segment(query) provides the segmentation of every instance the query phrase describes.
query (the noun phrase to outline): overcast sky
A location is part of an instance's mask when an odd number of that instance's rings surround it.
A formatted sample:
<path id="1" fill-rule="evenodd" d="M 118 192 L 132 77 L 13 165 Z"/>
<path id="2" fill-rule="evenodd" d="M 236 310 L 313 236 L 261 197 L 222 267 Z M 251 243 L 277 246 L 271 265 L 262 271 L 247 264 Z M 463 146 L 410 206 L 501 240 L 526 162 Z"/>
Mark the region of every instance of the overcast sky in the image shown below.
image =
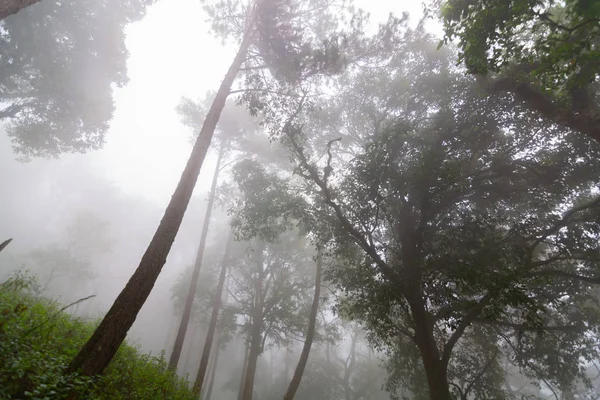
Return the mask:
<path id="1" fill-rule="evenodd" d="M 175 187 L 191 150 L 189 139 L 191 132 L 180 123 L 175 109 L 182 95 L 198 99 L 207 91 L 217 88 L 233 56 L 235 49 L 222 47 L 220 42 L 210 35 L 206 18 L 199 0 L 159 0 L 155 5 L 149 8 L 146 17 L 128 28 L 127 46 L 130 52 L 128 64 L 129 84 L 115 93 L 117 109 L 103 150 L 84 155 L 118 185 L 128 192 L 145 197 L 162 205 L 166 205 Z M 415 21 L 421 13 L 422 6 L 419 1 L 356 0 L 354 4 L 371 12 L 374 22 L 384 21 L 390 12 L 397 14 L 407 10 Z M 205 165 L 197 190 L 205 191 L 214 158 L 210 157 Z"/>

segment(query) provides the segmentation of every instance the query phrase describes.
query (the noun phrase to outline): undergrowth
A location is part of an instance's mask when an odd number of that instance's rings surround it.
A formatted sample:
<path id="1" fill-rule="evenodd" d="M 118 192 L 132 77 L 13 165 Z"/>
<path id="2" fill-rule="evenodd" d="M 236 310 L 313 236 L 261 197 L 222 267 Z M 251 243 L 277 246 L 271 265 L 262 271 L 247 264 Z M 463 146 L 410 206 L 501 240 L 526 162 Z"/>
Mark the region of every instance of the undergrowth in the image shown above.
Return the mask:
<path id="1" fill-rule="evenodd" d="M 46 400 L 62 399 L 76 392 L 79 399 L 94 400 L 166 399 L 183 400 L 196 399 L 189 388 L 186 380 L 167 370 L 164 358 L 144 354 L 134 347 L 124 343 L 103 375 L 95 378 L 65 374 L 65 367 L 93 332 L 96 324 L 83 321 L 64 312 L 65 307 L 53 301 L 37 296 L 35 279 L 21 272 L 0 285 L 0 399 L 25 399 Z"/>

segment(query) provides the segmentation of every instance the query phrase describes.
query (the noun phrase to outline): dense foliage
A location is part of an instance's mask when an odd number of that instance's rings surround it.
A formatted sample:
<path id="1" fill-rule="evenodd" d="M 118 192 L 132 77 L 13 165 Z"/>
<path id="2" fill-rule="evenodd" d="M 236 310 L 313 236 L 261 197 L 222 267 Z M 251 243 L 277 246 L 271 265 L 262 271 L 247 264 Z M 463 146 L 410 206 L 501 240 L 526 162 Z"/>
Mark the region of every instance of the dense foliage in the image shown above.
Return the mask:
<path id="1" fill-rule="evenodd" d="M 125 26 L 129 23 L 141 19 L 152 0 L 88 0 L 84 1 L 43 1 L 24 9 L 0 22 L 0 120 L 8 120 L 8 133 L 11 138 L 15 152 L 24 160 L 34 157 L 56 157 L 62 153 L 77 152 L 100 148 L 114 111 L 113 86 L 121 87 L 128 82 L 126 64 L 128 52 L 125 46 Z"/>
<path id="2" fill-rule="evenodd" d="M 291 204 L 286 213 L 304 221 L 308 229 L 327 245 L 336 261 L 328 267 L 327 276 L 344 293 L 338 307 L 342 315 L 364 322 L 373 345 L 390 354 L 390 388 L 408 388 L 416 398 L 504 398 L 508 392 L 500 362 L 505 357 L 529 376 L 565 391 L 584 376 L 580 366 L 596 358 L 598 312 L 592 283 L 597 281 L 600 199 L 597 192 L 598 145 L 586 137 L 576 136 L 536 117 L 509 96 L 483 97 L 476 83 L 452 67 L 451 53 L 435 51 L 435 44 L 419 31 L 407 32 L 404 43 L 395 55 L 349 71 L 339 80 L 336 94 L 323 101 L 305 102 L 303 115 L 295 112 L 280 131 L 295 157 L 296 172 L 308 185 L 301 187 L 270 174 L 271 190 L 247 190 L 263 198 L 255 204 L 275 204 L 279 216 L 286 214 L 279 202 Z M 246 212 L 244 222 L 250 226 L 257 226 L 256 215 Z M 268 223 L 267 213 L 263 213 L 263 223 Z"/>
<path id="3" fill-rule="evenodd" d="M 64 306 L 48 299 L 36 296 L 36 282 L 27 275 L 17 274 L 0 285 L 0 353 L 0 397 L 42 400 L 62 398 L 74 391 L 91 400 L 110 399 L 163 399 L 190 400 L 195 399 L 184 380 L 165 371 L 166 364 L 162 357 L 145 354 L 128 344 L 122 345 L 110 367 L 103 376 L 94 378 L 82 377 L 75 374 L 64 374 L 64 369 L 68 361 L 81 346 L 94 329 L 94 324 L 68 315 Z"/>
<path id="4" fill-rule="evenodd" d="M 463 60 L 468 72 L 486 77 L 480 81 L 493 93 L 509 91 L 548 119 L 599 140 L 600 100 L 598 91 L 600 63 L 600 5 L 597 1 L 581 0 L 557 1 L 553 0 L 522 0 L 474 1 L 450 0 L 443 3 L 441 14 L 446 33 L 445 42 L 458 37 L 459 61 Z"/>

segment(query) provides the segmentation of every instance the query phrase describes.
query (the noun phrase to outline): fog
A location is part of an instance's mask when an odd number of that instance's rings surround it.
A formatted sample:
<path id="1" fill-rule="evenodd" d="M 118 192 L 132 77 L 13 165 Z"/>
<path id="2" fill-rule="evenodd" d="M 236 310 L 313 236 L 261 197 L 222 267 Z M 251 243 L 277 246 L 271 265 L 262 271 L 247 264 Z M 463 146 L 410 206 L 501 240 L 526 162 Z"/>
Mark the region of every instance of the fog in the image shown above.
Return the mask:
<path id="1" fill-rule="evenodd" d="M 39 49 L 39 59 L 24 61 L 43 44 L 44 33 L 77 23 L 77 6 L 44 0 L 2 20 L 0 99 L 0 240 L 13 239 L 0 253 L 0 282 L 8 282 L 20 270 L 36 278 L 33 296 L 69 306 L 60 312 L 95 325 L 142 305 L 126 335 L 126 342 L 155 357 L 186 381 L 194 398 L 221 400 L 300 400 L 599 399 L 598 266 L 600 144 L 582 133 L 539 114 L 516 95 L 485 93 L 462 65 L 456 47 L 437 45 L 444 32 L 436 16 L 423 19 L 423 5 L 413 2 L 354 1 L 371 16 L 365 27 L 354 10 L 330 1 L 323 15 L 308 6 L 299 32 L 306 29 L 309 44 L 286 43 L 303 36 L 294 31 L 282 41 L 304 57 L 305 48 L 316 47 L 314 58 L 279 57 L 277 45 L 251 44 L 231 93 L 220 115 L 183 218 L 173 242 L 151 253 L 158 227 L 175 219 L 168 211 L 178 198 L 178 182 L 194 174 L 185 169 L 191 153 L 195 154 L 219 98 L 222 82 L 247 32 L 231 21 L 249 12 L 215 2 L 217 13 L 210 14 L 198 0 L 133 1 L 87 0 L 83 6 L 92 25 L 121 14 L 110 27 L 77 37 L 78 29 L 63 29 L 79 39 L 59 50 L 75 48 L 89 38 L 90 54 L 76 56 L 66 68 Z M 334 50 L 348 52 L 343 68 L 327 51 L 337 29 L 348 29 L 350 38 Z M 118 311 L 119 296 L 136 285 L 151 290 L 146 300 L 142 294 Z M 158 272 L 156 280 L 135 278 L 145 260 Z M 29 39 L 18 26 L 31 21 L 36 24 Z M 286 397 L 297 375 L 301 380 L 292 397 Z M 15 94 L 19 84 L 37 94 Z M 25 108 L 10 117 L 11 102 Z M 157 266 L 165 248 L 168 255 L 165 264 Z M 26 65 L 16 78 L 12 67 Z M 306 345 L 310 351 L 300 369 Z"/>

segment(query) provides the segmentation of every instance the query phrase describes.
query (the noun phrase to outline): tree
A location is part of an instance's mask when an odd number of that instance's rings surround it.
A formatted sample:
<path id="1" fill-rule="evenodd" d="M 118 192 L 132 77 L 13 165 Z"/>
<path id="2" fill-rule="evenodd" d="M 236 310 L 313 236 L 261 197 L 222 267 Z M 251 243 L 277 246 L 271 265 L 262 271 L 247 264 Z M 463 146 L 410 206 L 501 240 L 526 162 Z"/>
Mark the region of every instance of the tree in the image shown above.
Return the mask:
<path id="1" fill-rule="evenodd" d="M 340 260 L 327 270 L 327 276 L 344 294 L 340 307 L 344 314 L 365 324 L 372 342 L 390 350 L 404 337 L 421 359 L 411 370 L 420 373 L 431 400 L 447 400 L 479 392 L 496 399 L 496 349 L 467 353 L 460 351 L 478 343 L 478 330 L 523 369 L 562 388 L 569 387 L 580 374 L 581 360 L 596 357 L 595 340 L 589 333 L 597 323 L 597 309 L 582 307 L 592 297 L 590 281 L 565 279 L 566 274 L 597 278 L 600 200 L 594 188 L 598 173 L 598 144 L 583 136 L 575 136 L 537 118 L 509 97 L 482 98 L 474 82 L 453 69 L 447 53 L 439 53 L 428 38 L 416 30 L 391 59 L 351 70 L 324 104 L 306 98 L 278 129 L 295 157 L 296 173 L 308 184 L 299 192 L 312 213 L 320 213 L 315 233 L 335 236 L 328 250 Z M 464 374 L 462 357 L 478 357 L 480 374 Z M 357 108 L 340 107 L 325 115 L 327 124 L 319 124 L 320 109 L 356 101 Z"/>
<path id="2" fill-rule="evenodd" d="M 312 351 L 300 385 L 294 397 L 299 400 L 389 400 L 391 396 L 382 389 L 386 371 L 379 365 L 382 355 L 372 351 L 369 347 L 364 335 L 364 331 L 356 324 L 349 323 L 338 318 L 329 320 L 330 325 L 335 325 L 340 336 L 322 336 L 320 342 L 314 343 L 314 347 L 320 351 Z M 257 380 L 258 391 L 264 400 L 280 400 L 289 383 L 289 375 L 286 377 L 286 368 L 281 368 L 281 373 L 263 370 L 262 379 Z M 325 337 L 328 342 L 334 343 L 327 350 L 324 344 Z M 292 357 L 295 353 L 292 349 L 290 353 Z"/>
<path id="3" fill-rule="evenodd" d="M 128 54 L 125 44 L 124 28 L 129 23 L 141 19 L 152 0 L 129 0 L 125 1 L 105 0 L 84 0 L 80 1 L 43 1 L 3 20 L 1 13 L 0 54 L 0 99 L 4 107 L 0 111 L 0 120 L 8 121 L 7 131 L 12 140 L 14 149 L 21 159 L 27 160 L 33 157 L 56 157 L 65 152 L 83 152 L 101 147 L 114 110 L 112 95 L 113 85 L 121 87 L 127 83 L 126 61 Z M 33 1 L 2 1 L 2 6 L 7 12 L 16 5 L 26 6 Z"/>
<path id="4" fill-rule="evenodd" d="M 315 334 L 317 315 L 319 308 L 319 302 L 321 285 L 322 265 L 322 256 L 318 250 L 316 263 L 315 286 L 312 306 L 311 307 L 306 336 L 302 352 L 292 379 L 284 396 L 284 400 L 292 400 L 294 397 L 300 385 L 308 360 L 311 348 Z"/>
<path id="5" fill-rule="evenodd" d="M 236 269 L 240 275 L 233 279 L 236 293 L 231 295 L 236 305 L 251 319 L 247 334 L 249 338 L 250 347 L 243 385 L 242 400 L 252 400 L 253 391 L 258 359 L 270 339 L 276 343 L 286 339 L 289 335 L 301 332 L 305 329 L 304 320 L 297 314 L 307 309 L 308 301 L 305 291 L 310 285 L 301 270 L 307 263 L 306 254 L 295 238 L 291 237 L 277 244 L 269 244 L 256 240 L 253 245 L 252 254 L 241 264 Z"/>
<path id="6" fill-rule="evenodd" d="M 200 241 L 187 295 L 185 302 L 181 319 L 170 358 L 168 368 L 171 370 L 176 371 L 191 315 L 194 300 L 204 253 L 210 223 L 211 215 L 214 205 L 219 174 L 222 162 L 226 149 L 225 145 L 223 142 L 219 148 L 217 161 L 211 185 L 208 202 L 203 222 Z"/>
<path id="7" fill-rule="evenodd" d="M 6 0 L 0 4 L 0 20 L 5 18 L 20 11 L 20 10 L 36 3 L 41 0 Z"/>
<path id="8" fill-rule="evenodd" d="M 208 202 L 202 229 L 200 241 L 188 292 L 184 306 L 183 313 L 169 361 L 170 370 L 176 370 L 187 331 L 200 274 L 212 212 L 215 204 L 218 179 L 220 174 L 227 163 L 226 157 L 231 156 L 231 152 L 243 146 L 248 142 L 248 138 L 256 134 L 259 127 L 257 119 L 251 117 L 243 107 L 237 107 L 229 101 L 225 107 L 217 127 L 218 154 L 217 161 L 210 190 Z M 184 124 L 195 130 L 201 126 L 206 114 L 206 110 L 211 98 L 210 94 L 202 101 L 196 102 L 184 97 L 178 107 L 178 111 L 182 117 Z M 242 154 L 247 152 L 242 150 Z"/>
<path id="9" fill-rule="evenodd" d="M 212 311 L 200 362 L 196 378 L 194 384 L 194 391 L 199 394 L 202 390 L 208 365 L 217 325 L 219 312 L 221 308 L 221 303 L 227 270 L 227 265 L 229 261 L 231 247 L 233 239 L 233 234 L 231 233 L 228 239 L 221 265 L 221 270 L 219 275 L 219 279 L 214 297 Z"/>
<path id="10" fill-rule="evenodd" d="M 447 0 L 441 8 L 441 17 L 444 23 L 446 43 L 458 36 L 459 57 L 469 72 L 476 75 L 487 91 L 497 95 L 507 91 L 549 120 L 600 141 L 600 105 L 598 73 L 600 66 L 600 7 L 596 1 L 574 0 L 565 2 L 532 0 L 497 0 L 492 8 L 484 1 Z"/>
<path id="11" fill-rule="evenodd" d="M 324 54 L 323 49 L 338 48 L 328 43 L 324 46 L 312 48 L 310 43 L 304 42 L 302 37 L 293 35 L 291 31 L 298 28 L 292 24 L 300 22 L 307 23 L 304 17 L 299 21 L 295 5 L 269 0 L 258 0 L 242 10 L 243 20 L 236 19 L 239 37 L 239 48 L 215 96 L 176 189 L 168 205 L 164 216 L 137 269 L 93 334 L 70 364 L 68 371 L 79 371 L 85 375 L 94 375 L 102 372 L 113 357 L 147 298 L 165 262 L 183 218 L 216 126 L 237 75 L 246 63 L 272 58 L 282 49 L 273 48 L 269 45 L 279 40 L 285 40 L 298 46 L 285 49 L 287 55 L 301 60 L 314 54 Z M 311 65 L 304 70 L 296 72 L 306 79 L 306 71 L 313 70 L 313 76 L 330 71 L 321 64 L 317 68 Z M 312 13 L 319 15 L 327 15 L 324 9 L 315 8 Z M 269 13 L 262 12 L 265 8 L 269 8 Z M 257 49 L 257 53 L 249 52 L 253 49 Z M 218 18 L 215 23 L 219 27 Z M 296 53 L 301 48 L 300 54 Z"/>

